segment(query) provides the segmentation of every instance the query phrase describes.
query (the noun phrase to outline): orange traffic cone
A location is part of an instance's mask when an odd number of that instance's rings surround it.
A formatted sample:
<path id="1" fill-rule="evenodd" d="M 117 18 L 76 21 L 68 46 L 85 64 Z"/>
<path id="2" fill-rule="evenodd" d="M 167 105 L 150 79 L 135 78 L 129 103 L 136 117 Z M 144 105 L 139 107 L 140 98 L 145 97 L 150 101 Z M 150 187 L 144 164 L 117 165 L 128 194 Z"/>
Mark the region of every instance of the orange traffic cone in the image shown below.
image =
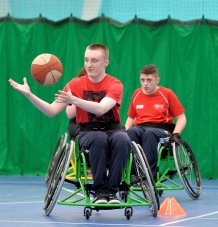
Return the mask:
<path id="1" fill-rule="evenodd" d="M 160 207 L 160 210 L 158 211 L 158 215 L 171 216 L 181 216 L 186 215 L 186 212 L 184 210 L 179 204 L 176 200 L 176 199 L 172 197 L 173 198 L 168 198 L 170 197 L 166 198 L 163 202 Z"/>

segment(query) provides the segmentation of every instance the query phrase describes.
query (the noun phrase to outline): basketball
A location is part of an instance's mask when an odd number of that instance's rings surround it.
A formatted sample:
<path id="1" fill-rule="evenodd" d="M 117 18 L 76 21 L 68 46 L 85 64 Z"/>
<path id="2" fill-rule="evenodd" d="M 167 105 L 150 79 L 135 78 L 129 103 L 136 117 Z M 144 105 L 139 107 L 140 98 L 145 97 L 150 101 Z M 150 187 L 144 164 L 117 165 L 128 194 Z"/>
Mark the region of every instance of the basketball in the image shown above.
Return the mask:
<path id="1" fill-rule="evenodd" d="M 44 86 L 50 86 L 56 83 L 60 80 L 62 76 L 63 68 L 61 61 L 54 55 L 46 53 L 44 54 L 38 55 L 33 61 L 31 65 L 31 74 L 34 80 L 38 83 Z"/>

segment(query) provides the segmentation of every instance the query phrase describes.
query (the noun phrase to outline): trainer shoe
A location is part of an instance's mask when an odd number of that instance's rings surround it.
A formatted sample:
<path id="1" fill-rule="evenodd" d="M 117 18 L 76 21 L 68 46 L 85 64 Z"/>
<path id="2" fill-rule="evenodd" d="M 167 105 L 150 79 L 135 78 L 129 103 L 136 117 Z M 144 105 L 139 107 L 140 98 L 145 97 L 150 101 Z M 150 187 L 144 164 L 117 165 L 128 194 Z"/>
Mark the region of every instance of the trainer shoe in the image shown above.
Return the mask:
<path id="1" fill-rule="evenodd" d="M 104 194 L 100 192 L 101 193 L 97 192 L 96 191 L 93 201 L 93 203 L 98 204 L 107 204 L 108 202 L 108 198 L 107 200 L 108 194 Z"/>
<path id="2" fill-rule="evenodd" d="M 119 199 L 117 198 L 115 193 L 111 193 L 113 194 L 109 194 L 108 201 L 109 204 L 120 204 L 121 203 Z"/>

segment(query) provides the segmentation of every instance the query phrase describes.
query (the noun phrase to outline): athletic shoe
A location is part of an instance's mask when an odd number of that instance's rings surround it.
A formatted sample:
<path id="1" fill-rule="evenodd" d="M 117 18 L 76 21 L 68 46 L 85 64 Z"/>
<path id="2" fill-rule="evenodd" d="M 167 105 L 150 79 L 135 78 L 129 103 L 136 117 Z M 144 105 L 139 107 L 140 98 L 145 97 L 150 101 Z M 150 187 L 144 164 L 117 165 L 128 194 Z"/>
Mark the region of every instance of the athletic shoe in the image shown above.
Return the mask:
<path id="1" fill-rule="evenodd" d="M 116 196 L 116 194 L 112 193 L 114 194 L 109 194 L 108 201 L 109 204 L 120 204 L 121 202 L 120 201 Z"/>
<path id="2" fill-rule="evenodd" d="M 108 195 L 106 194 L 104 194 L 100 192 L 96 192 L 93 200 L 93 203 L 98 204 L 107 204 L 108 202 L 108 198 L 107 200 Z"/>

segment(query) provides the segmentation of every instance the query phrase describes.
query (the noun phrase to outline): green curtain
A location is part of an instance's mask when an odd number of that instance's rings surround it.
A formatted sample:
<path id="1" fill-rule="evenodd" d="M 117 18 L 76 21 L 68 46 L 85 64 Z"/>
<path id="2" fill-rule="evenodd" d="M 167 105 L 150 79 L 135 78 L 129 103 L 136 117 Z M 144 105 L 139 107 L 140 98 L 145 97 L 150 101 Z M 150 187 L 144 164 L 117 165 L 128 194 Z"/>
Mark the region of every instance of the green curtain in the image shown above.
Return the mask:
<path id="1" fill-rule="evenodd" d="M 7 81 L 10 77 L 21 84 L 25 75 L 33 93 L 48 102 L 53 102 L 54 96 L 58 89 L 62 89 L 69 80 L 74 77 L 83 65 L 84 53 L 85 49 L 89 44 L 98 42 L 107 45 L 110 51 L 110 64 L 106 71 L 121 80 L 124 85 L 124 96 L 121 108 L 121 117 L 124 125 L 127 116 L 127 112 L 132 93 L 139 85 L 139 72 L 141 67 L 149 63 L 156 64 L 159 70 L 161 80 L 160 85 L 170 88 L 175 92 L 186 109 L 187 125 L 182 136 L 191 146 L 198 162 L 203 178 L 218 178 L 218 147 L 215 143 L 218 139 L 218 123 L 217 119 L 218 111 L 217 97 L 218 89 L 218 27 L 216 23 L 204 20 L 195 21 L 188 23 L 182 23 L 178 21 L 168 20 L 153 23 L 136 19 L 126 24 L 120 24 L 102 17 L 92 21 L 86 22 L 71 18 L 55 23 L 42 18 L 34 20 L 15 20 L 9 17 L 0 19 L 0 67 L 1 71 L 0 82 L 0 101 L 1 105 L 0 116 L 0 175 L 44 175 L 51 156 L 59 137 L 67 130 L 68 120 L 64 111 L 54 118 L 48 118 L 38 110 L 21 94 L 12 88 Z M 44 87 L 36 83 L 32 78 L 30 72 L 30 66 L 33 59 L 38 55 L 44 53 L 51 53 L 57 56 L 63 63 L 64 71 L 62 78 L 56 85 Z"/>

